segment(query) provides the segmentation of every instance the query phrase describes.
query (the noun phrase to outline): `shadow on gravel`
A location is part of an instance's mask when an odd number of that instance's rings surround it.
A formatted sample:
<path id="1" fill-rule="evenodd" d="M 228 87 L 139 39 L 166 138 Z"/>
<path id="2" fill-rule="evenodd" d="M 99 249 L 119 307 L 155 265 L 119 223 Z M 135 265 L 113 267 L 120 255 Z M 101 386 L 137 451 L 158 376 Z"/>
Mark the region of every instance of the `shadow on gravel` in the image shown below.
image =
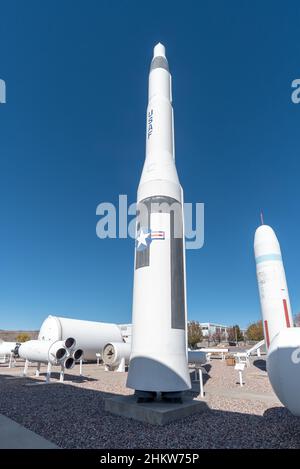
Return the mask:
<path id="1" fill-rule="evenodd" d="M 208 374 L 209 372 L 210 371 L 212 367 L 211 364 L 205 364 L 203 367 L 206 371 Z"/>
<path id="2" fill-rule="evenodd" d="M 54 381 L 52 385 L 34 386 L 21 386 L 25 382 L 36 382 L 35 378 L 22 378 L 15 380 L 6 379 L 9 375 L 0 375 L 0 412 L 63 448 L 171 448 L 300 448 L 300 418 L 294 417 L 283 407 L 274 407 L 267 410 L 263 416 L 248 413 L 251 409 L 246 402 L 245 412 L 234 412 L 222 410 L 213 410 L 208 407 L 205 411 L 160 427 L 113 415 L 104 411 L 104 399 L 118 394 L 94 389 L 85 389 L 71 383 L 65 384 Z M 86 385 L 92 386 L 93 382 Z"/>
<path id="3" fill-rule="evenodd" d="M 258 368 L 263 371 L 267 371 L 266 364 L 266 360 L 262 359 L 258 359 L 253 361 L 253 365 L 257 367 Z"/>
<path id="4" fill-rule="evenodd" d="M 79 382 L 79 383 L 92 381 L 97 381 L 97 379 L 95 378 L 90 377 L 82 375 L 82 376 L 77 375 L 73 375 L 68 372 L 64 374 L 64 381 L 67 382 L 71 381 L 72 382 Z M 54 370 L 51 374 L 51 380 L 53 379 L 59 381 L 60 375 L 60 373 L 55 371 Z M 45 376 L 46 378 L 46 372 L 42 372 L 41 371 L 40 376 Z"/>

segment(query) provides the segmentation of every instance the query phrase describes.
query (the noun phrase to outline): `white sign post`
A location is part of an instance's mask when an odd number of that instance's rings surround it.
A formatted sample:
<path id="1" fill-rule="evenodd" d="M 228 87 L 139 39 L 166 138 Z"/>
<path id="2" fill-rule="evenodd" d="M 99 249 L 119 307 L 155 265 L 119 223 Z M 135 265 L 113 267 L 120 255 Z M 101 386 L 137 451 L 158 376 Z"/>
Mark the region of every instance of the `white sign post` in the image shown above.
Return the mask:
<path id="1" fill-rule="evenodd" d="M 198 369 L 196 366 L 194 370 L 195 374 L 195 378 L 194 381 L 197 382 L 199 381 L 200 389 L 200 397 L 204 397 L 204 393 L 203 378 L 203 372 L 200 366 Z M 196 378 L 198 377 L 199 379 Z"/>
<path id="2" fill-rule="evenodd" d="M 241 388 L 243 385 L 243 376 L 242 372 L 244 371 L 245 365 L 244 363 L 237 363 L 235 366 L 235 371 L 236 369 L 239 373 L 239 378 Z"/>
<path id="3" fill-rule="evenodd" d="M 200 397 L 204 397 L 203 381 L 203 375 L 202 370 L 200 367 L 198 371 L 199 375 L 200 389 Z"/>

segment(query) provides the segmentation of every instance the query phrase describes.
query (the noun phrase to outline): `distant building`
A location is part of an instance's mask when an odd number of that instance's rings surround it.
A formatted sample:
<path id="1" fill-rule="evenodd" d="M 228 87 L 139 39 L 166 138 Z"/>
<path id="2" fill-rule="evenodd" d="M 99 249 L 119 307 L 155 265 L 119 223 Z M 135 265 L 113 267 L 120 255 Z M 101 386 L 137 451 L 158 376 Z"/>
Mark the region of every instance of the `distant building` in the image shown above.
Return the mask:
<path id="1" fill-rule="evenodd" d="M 207 322 L 205 323 L 200 323 L 204 339 L 206 337 L 212 336 L 215 334 L 220 334 L 223 340 L 228 340 L 228 330 L 233 327 L 220 324 Z M 241 332 L 244 336 L 246 332 L 246 329 L 239 328 Z"/>
<path id="2" fill-rule="evenodd" d="M 206 323 L 202 322 L 198 324 L 200 324 L 204 338 L 211 337 L 215 334 L 220 334 L 223 341 L 228 341 L 228 330 L 233 326 L 228 326 L 215 323 L 206 322 Z M 132 330 L 132 324 L 118 324 L 119 329 L 120 328 L 123 339 L 126 342 L 131 342 Z M 240 329 L 242 334 L 244 335 L 247 329 Z"/>
<path id="3" fill-rule="evenodd" d="M 203 337 L 213 336 L 215 334 L 220 334 L 226 341 L 228 338 L 228 330 L 230 326 L 221 325 L 221 324 L 212 323 L 206 322 L 208 323 L 200 323 L 201 329 L 202 329 Z"/>

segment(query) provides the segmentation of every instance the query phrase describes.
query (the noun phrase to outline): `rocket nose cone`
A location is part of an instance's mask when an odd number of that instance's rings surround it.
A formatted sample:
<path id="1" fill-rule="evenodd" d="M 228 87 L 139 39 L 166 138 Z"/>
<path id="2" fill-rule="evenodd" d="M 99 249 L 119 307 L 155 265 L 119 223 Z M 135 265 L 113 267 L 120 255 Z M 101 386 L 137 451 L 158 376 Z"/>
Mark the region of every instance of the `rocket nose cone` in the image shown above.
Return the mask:
<path id="1" fill-rule="evenodd" d="M 277 239 L 276 235 L 273 229 L 268 225 L 261 225 L 256 229 L 255 236 L 255 241 L 260 241 L 258 242 L 267 241 L 273 239 Z"/>
<path id="2" fill-rule="evenodd" d="M 154 57 L 156 57 L 161 56 L 166 57 L 165 52 L 165 46 L 163 44 L 159 43 L 154 47 L 153 56 Z"/>
<path id="3" fill-rule="evenodd" d="M 254 240 L 254 250 L 260 255 L 264 253 L 273 252 L 280 252 L 280 248 L 278 240 L 276 235 L 274 231 L 270 226 L 266 225 L 260 225 L 256 230 Z"/>

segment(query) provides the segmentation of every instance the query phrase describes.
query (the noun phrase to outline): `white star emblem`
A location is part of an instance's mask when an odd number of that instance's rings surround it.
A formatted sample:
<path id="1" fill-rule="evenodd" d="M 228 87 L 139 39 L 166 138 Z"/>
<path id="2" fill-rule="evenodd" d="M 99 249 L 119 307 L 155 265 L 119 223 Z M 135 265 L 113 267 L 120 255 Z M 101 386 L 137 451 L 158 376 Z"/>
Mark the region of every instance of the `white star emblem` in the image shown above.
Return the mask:
<path id="1" fill-rule="evenodd" d="M 147 233 L 142 230 L 144 229 L 141 229 L 141 230 L 138 237 L 137 238 L 138 246 L 137 244 L 138 249 L 141 245 L 147 246 L 147 244 L 146 237 L 147 239 L 150 235 L 149 231 L 148 233 Z"/>

